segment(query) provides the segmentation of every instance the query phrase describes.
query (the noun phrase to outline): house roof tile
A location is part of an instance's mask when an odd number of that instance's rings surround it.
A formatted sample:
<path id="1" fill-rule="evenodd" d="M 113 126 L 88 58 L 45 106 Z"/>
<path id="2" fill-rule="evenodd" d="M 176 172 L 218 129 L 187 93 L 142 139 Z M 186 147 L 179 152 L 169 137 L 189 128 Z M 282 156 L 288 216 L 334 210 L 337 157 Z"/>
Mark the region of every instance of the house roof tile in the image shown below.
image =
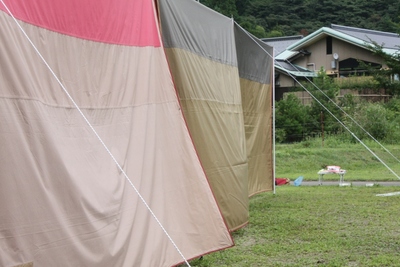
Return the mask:
<path id="1" fill-rule="evenodd" d="M 277 37 L 270 38 L 266 38 L 260 39 L 263 41 L 274 48 L 274 52 L 276 56 L 277 55 L 285 51 L 287 47 L 294 43 L 303 38 L 303 36 L 301 35 L 297 35 L 293 36 Z"/>
<path id="2" fill-rule="evenodd" d="M 379 45 L 381 45 L 385 48 L 395 49 L 399 49 L 400 43 L 400 39 L 399 34 L 395 33 L 377 31 L 373 30 L 358 28 L 339 25 L 331 24 L 331 28 L 334 30 L 339 31 L 350 36 L 357 38 L 364 41 L 368 43 L 375 42 Z"/>

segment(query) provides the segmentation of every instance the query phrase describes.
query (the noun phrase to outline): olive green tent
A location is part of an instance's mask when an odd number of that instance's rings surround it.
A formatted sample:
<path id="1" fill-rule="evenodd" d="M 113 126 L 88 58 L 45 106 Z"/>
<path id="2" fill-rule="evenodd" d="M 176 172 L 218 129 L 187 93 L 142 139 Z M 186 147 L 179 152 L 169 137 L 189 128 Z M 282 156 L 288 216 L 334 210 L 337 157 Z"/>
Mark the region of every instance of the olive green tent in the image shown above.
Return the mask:
<path id="1" fill-rule="evenodd" d="M 231 231 L 240 228 L 248 222 L 248 197 L 260 192 L 273 190 L 272 107 L 272 78 L 273 67 L 272 48 L 245 31 L 232 20 L 194 1 L 180 0 L 159 0 L 162 36 L 168 59 L 185 117 L 201 161 L 222 212 Z"/>

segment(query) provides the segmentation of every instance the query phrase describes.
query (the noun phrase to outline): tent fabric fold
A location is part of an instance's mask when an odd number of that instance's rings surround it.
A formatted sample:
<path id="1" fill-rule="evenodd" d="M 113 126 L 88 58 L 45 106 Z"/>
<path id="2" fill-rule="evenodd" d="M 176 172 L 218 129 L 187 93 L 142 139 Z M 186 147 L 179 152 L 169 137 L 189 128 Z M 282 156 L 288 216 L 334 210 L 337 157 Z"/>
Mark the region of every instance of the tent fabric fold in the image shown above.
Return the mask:
<path id="1" fill-rule="evenodd" d="M 31 263 L 35 266 L 173 266 L 184 260 L 90 128 L 7 12 L 2 6 L 0 13 L 0 142 L 0 266 L 15 266 Z M 106 0 L 86 1 L 37 0 L 33 1 L 14 0 L 4 2 L 14 12 L 17 20 L 63 84 L 170 236 L 187 260 L 188 259 L 233 246 L 233 241 L 213 195 L 190 136 L 175 91 L 159 36 L 153 3 L 149 0 L 133 1 L 115 1 L 119 16 L 135 30 L 130 38 L 112 33 L 115 20 L 107 18 L 107 27 L 97 28 L 96 39 L 79 27 L 62 28 L 70 21 L 83 19 L 78 7 L 73 13 L 65 12 L 64 5 L 78 6 L 83 5 L 93 13 L 85 19 L 88 24 L 94 23 L 109 11 L 111 1 Z M 141 29 L 147 37 L 137 39 L 137 29 Z M 48 12 L 40 13 L 44 7 Z"/>
<path id="2" fill-rule="evenodd" d="M 249 196 L 266 191 L 271 191 L 273 187 L 272 170 L 272 110 L 271 87 L 272 60 L 268 54 L 272 49 L 248 34 L 242 29 L 235 25 L 234 21 L 194 1 L 178 0 L 159 0 L 159 5 L 162 35 L 167 57 L 187 123 L 197 151 L 219 206 L 231 232 L 247 224 L 249 215 L 248 204 Z"/>

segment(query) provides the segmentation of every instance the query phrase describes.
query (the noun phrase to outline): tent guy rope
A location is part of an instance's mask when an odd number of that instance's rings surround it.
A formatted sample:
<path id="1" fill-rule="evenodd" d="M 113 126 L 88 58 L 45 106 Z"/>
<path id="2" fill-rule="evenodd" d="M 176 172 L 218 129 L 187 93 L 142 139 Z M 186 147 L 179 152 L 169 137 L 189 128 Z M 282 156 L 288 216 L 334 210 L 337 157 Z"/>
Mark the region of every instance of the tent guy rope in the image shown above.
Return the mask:
<path id="1" fill-rule="evenodd" d="M 333 118 L 337 121 L 360 143 L 377 159 L 393 174 L 400 180 L 400 177 L 375 153 L 360 139 L 338 118 L 324 105 L 307 89 L 306 90 L 305 86 L 300 83 L 293 75 L 288 72 L 286 73 L 301 86 L 306 92 L 310 94 L 310 96 L 326 110 Z M 279 65 L 281 66 L 278 61 L 274 61 Z"/>
<path id="2" fill-rule="evenodd" d="M 188 261 L 183 254 L 167 231 L 154 213 L 143 197 L 123 169 L 101 138 L 87 118 L 64 86 L 42 55 L 19 23 L 3 0 L 0 1 L 18 27 L 29 42 L 32 47 L 51 73 L 63 90 L 80 114 L 90 128 L 114 162 L 125 178 L 129 183 L 137 194 L 142 202 L 148 210 L 152 216 L 158 224 L 169 240 L 182 258 L 186 264 L 186 265 L 190 267 L 190 265 Z"/>
<path id="3" fill-rule="evenodd" d="M 400 177 L 380 158 L 359 138 L 338 118 L 323 104 L 303 85 L 298 81 L 297 80 L 291 73 L 287 72 L 288 75 L 299 84 L 302 88 L 330 114 L 334 119 L 338 121 L 340 125 L 341 125 L 361 144 L 378 160 L 395 176 L 400 180 Z M 277 61 L 275 61 L 278 65 L 282 67 L 282 65 Z M 318 90 L 323 91 L 314 84 L 313 84 Z M 331 101 L 332 101 L 329 97 L 327 98 Z M 359 124 L 356 125 L 360 126 L 363 129 Z M 325 94 L 324 95 L 327 97 Z"/>
<path id="4" fill-rule="evenodd" d="M 400 180 L 400 177 L 381 159 L 361 140 L 339 119 L 324 105 L 303 85 L 290 73 L 288 72 L 286 73 L 297 83 L 307 92 L 308 92 L 313 99 L 318 103 L 336 120 L 359 142 L 376 158 L 393 174 Z M 275 60 L 271 54 L 267 51 L 257 42 L 256 42 L 259 47 L 269 56 L 273 59 L 275 63 L 282 67 L 282 66 L 279 62 Z M 254 37 L 247 32 L 246 32 L 249 37 L 255 39 Z"/>
<path id="5" fill-rule="evenodd" d="M 327 95 L 323 91 L 322 89 L 321 89 L 307 77 L 305 77 L 308 82 L 309 82 L 317 89 L 331 102 L 341 111 L 349 118 L 362 130 L 373 140 L 378 144 L 387 152 L 398 162 L 400 163 L 400 160 L 394 155 L 382 144 L 376 139 L 366 130 L 352 117 L 344 110 L 334 101 Z M 296 68 L 290 61 L 286 60 L 286 62 L 292 66 L 292 67 Z"/>

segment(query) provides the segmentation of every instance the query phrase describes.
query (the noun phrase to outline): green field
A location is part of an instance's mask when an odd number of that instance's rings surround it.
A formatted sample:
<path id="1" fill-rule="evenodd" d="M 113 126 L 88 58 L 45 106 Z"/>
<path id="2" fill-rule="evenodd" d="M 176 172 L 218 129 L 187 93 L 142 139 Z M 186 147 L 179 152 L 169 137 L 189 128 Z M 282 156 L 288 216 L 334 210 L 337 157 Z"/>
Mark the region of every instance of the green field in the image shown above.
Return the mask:
<path id="1" fill-rule="evenodd" d="M 400 266 L 400 222 L 398 218 L 400 207 L 400 196 L 381 197 L 376 194 L 400 191 L 400 188 L 377 186 L 371 187 L 303 186 L 297 187 L 289 185 L 278 187 L 275 195 L 271 193 L 263 193 L 250 199 L 250 223 L 244 228 L 233 233 L 236 246 L 223 251 L 213 253 L 192 261 L 191 266 L 245 267 L 314 266 L 335 266 L 339 267 L 348 266 Z"/>
<path id="2" fill-rule="evenodd" d="M 400 195 L 383 197 L 376 195 L 400 191 L 400 187 L 389 187 L 376 185 L 372 187 L 356 186 L 343 187 L 335 186 L 296 186 L 286 185 L 276 187 L 276 195 L 270 192 L 257 195 L 250 199 L 250 220 L 247 226 L 233 233 L 235 247 L 206 255 L 199 259 L 195 259 L 190 262 L 191 266 L 208 267 L 250 267 L 311 266 L 326 267 L 361 266 L 365 267 L 400 266 Z M 289 145 L 277 145 L 276 154 L 276 169 L 277 177 L 285 177 L 293 179 L 301 175 L 307 180 L 316 180 L 322 165 L 338 165 L 347 170 L 345 180 L 382 181 L 398 181 L 397 177 L 393 174 L 363 146 L 358 144 L 338 144 L 331 140 L 326 140 L 323 147 L 318 139 L 309 142 Z M 367 144 L 395 173 L 400 173 L 400 163 L 388 153 L 400 155 L 400 146 L 394 145 L 386 146 L 387 152 L 378 145 Z M 333 175 L 326 175 L 324 181 L 331 176 L 334 181 L 338 179 Z"/>
<path id="3" fill-rule="evenodd" d="M 315 139 L 311 141 L 288 145 L 280 144 L 276 145 L 276 177 L 290 178 L 292 180 L 299 176 L 303 176 L 305 180 L 317 180 L 318 176 L 317 172 L 321 169 L 323 165 L 336 165 L 340 166 L 347 171 L 345 178 L 346 181 L 398 181 L 400 173 L 400 145 L 380 145 L 374 142 L 366 144 L 367 148 L 361 144 L 339 143 L 333 138 L 325 140 L 323 146 L 321 139 Z M 323 180 L 337 180 L 337 177 L 333 175 L 325 175 Z M 380 159 L 378 159 L 367 149 L 369 149 Z"/>

